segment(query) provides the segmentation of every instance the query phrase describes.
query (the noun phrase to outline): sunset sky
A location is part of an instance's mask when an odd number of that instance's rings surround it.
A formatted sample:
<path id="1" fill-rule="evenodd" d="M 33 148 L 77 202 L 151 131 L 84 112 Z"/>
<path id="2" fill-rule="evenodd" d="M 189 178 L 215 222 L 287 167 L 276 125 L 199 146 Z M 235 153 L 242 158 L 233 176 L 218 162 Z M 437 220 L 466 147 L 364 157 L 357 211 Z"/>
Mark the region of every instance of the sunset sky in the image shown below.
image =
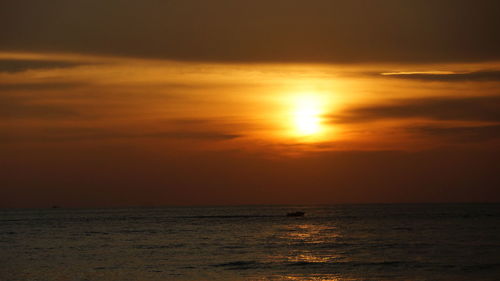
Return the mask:
<path id="1" fill-rule="evenodd" d="M 25 1 L 1 0 L 0 10 L 0 207 L 90 207 L 188 205 L 371 203 L 386 202 L 499 202 L 500 195 L 500 2 L 485 0 L 468 1 L 458 0 L 380 0 L 265 0 L 170 0 L 120 1 L 77 0 Z"/>

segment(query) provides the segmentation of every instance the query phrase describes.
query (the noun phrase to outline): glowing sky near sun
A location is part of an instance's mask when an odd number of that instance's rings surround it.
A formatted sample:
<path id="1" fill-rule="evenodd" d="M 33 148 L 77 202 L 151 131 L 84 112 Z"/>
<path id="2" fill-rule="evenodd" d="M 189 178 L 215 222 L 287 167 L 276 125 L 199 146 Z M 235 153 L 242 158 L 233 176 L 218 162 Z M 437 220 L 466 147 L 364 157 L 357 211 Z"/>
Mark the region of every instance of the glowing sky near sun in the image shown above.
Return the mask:
<path id="1" fill-rule="evenodd" d="M 444 65 L 439 67 L 442 71 L 422 71 L 423 65 L 403 67 L 409 71 L 392 71 L 402 66 L 376 65 L 342 67 L 308 64 L 283 65 L 275 64 L 248 65 L 242 64 L 199 64 L 168 61 L 60 54 L 28 53 L 0 53 L 0 58 L 36 65 L 32 69 L 0 73 L 0 77 L 5 99 L 11 103 L 0 126 L 9 132 L 9 144 L 70 141 L 101 141 L 112 142 L 133 138 L 147 142 L 176 143 L 178 149 L 205 149 L 214 150 L 237 149 L 260 151 L 266 154 L 294 153 L 321 150 L 415 150 L 445 145 L 476 145 L 430 134 L 431 130 L 454 128 L 460 133 L 470 130 L 485 130 L 497 124 L 495 118 L 485 117 L 472 118 L 457 116 L 460 110 L 472 110 L 490 99 L 496 103 L 496 96 L 488 89 L 496 85 L 496 81 L 464 81 L 444 87 L 449 81 L 427 83 L 421 88 L 420 75 L 427 75 L 422 79 L 439 79 L 443 76 L 462 75 L 478 67 L 495 68 L 495 64 L 476 65 L 472 64 Z M 447 116 L 447 103 L 459 103 L 461 107 Z M 299 147 L 290 148 L 289 144 L 303 144 Z M 455 98 L 457 90 L 462 93 L 460 99 Z M 467 103 L 474 103 L 471 109 L 465 108 Z"/>

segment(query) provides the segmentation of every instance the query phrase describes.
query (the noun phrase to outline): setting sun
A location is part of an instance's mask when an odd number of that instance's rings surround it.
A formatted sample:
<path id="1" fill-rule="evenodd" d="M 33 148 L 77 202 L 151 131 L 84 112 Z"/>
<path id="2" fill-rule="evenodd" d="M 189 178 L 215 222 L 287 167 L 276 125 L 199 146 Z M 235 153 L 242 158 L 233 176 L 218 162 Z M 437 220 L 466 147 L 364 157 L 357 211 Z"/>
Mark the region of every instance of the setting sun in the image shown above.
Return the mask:
<path id="1" fill-rule="evenodd" d="M 313 94 L 309 94 L 298 96 L 294 101 L 293 118 L 294 130 L 294 134 L 300 136 L 310 136 L 319 134 L 322 130 L 322 120 L 321 116 L 323 113 L 323 107 L 324 105 L 320 96 Z"/>

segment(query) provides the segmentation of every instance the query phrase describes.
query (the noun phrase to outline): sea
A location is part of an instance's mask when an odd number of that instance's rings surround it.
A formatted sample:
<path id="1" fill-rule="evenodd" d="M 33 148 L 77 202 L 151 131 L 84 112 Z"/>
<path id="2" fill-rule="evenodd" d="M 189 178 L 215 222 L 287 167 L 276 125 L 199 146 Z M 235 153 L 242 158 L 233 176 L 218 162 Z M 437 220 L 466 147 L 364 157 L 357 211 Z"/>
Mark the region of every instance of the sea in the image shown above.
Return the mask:
<path id="1" fill-rule="evenodd" d="M 65 208 L 27 209 L 0 209 L 0 281 L 21 281 L 176 280 L 430 280 L 500 280 L 500 204 L 384 204 L 362 205 L 296 206 L 174 207 L 83 209 Z M 287 212 L 305 212 L 304 217 L 287 217 Z"/>

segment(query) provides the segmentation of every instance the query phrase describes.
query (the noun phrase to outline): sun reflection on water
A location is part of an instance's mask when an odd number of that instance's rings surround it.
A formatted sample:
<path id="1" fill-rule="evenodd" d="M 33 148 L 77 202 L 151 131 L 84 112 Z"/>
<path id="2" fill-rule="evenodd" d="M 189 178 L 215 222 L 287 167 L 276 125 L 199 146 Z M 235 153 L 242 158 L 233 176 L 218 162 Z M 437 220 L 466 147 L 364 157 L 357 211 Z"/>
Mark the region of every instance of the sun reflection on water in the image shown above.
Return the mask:
<path id="1" fill-rule="evenodd" d="M 344 256 L 333 248 L 318 247 L 318 245 L 334 244 L 340 236 L 335 226 L 320 225 L 316 224 L 298 222 L 281 227 L 280 233 L 277 238 L 290 245 L 290 249 L 294 249 L 283 253 L 274 255 L 269 257 L 270 261 L 275 262 L 282 262 L 294 265 L 332 263 L 342 260 Z M 288 280 L 341 280 L 336 277 L 322 275 L 314 279 L 305 279 L 299 276 L 287 276 Z"/>
<path id="2" fill-rule="evenodd" d="M 297 240 L 301 240 L 301 242 L 310 243 L 324 243 L 327 239 L 329 240 L 338 237 L 339 235 L 336 231 L 335 233 L 336 228 L 332 226 L 326 226 L 310 224 L 300 224 L 289 226 L 286 233 L 281 237 L 292 241 Z"/>

